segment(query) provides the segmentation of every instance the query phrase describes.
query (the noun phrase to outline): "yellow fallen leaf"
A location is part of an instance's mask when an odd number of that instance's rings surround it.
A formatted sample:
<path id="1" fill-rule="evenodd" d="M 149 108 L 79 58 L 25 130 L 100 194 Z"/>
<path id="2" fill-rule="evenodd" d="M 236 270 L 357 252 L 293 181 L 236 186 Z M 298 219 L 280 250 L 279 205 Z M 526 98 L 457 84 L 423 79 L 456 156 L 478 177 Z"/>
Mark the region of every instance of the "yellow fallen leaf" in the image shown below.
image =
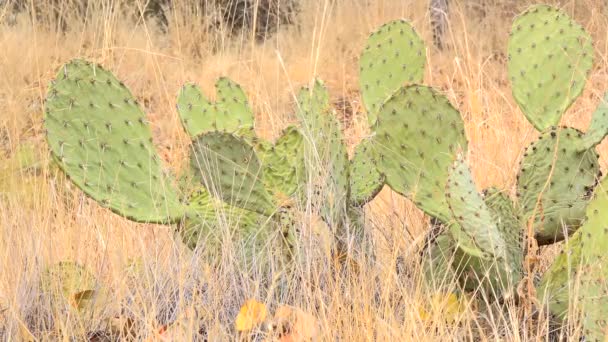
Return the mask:
<path id="1" fill-rule="evenodd" d="M 242 306 L 236 318 L 235 323 L 235 327 L 237 331 L 248 331 L 252 329 L 256 326 L 263 322 L 266 318 L 267 314 L 267 310 L 264 304 L 259 302 L 254 299 L 250 299 Z"/>
<path id="2" fill-rule="evenodd" d="M 280 306 L 275 312 L 273 319 L 273 325 L 278 331 L 279 342 L 300 342 L 309 341 L 315 338 L 319 334 L 318 324 L 316 318 L 300 309 L 288 306 Z"/>
<path id="3" fill-rule="evenodd" d="M 466 310 L 465 299 L 459 299 L 457 295 L 453 293 L 440 293 L 432 296 L 430 305 L 418 305 L 418 313 L 421 320 L 427 322 L 431 320 L 433 316 L 440 317 L 448 323 L 452 323 L 459 319 Z M 433 315 L 432 312 L 440 314 Z"/>

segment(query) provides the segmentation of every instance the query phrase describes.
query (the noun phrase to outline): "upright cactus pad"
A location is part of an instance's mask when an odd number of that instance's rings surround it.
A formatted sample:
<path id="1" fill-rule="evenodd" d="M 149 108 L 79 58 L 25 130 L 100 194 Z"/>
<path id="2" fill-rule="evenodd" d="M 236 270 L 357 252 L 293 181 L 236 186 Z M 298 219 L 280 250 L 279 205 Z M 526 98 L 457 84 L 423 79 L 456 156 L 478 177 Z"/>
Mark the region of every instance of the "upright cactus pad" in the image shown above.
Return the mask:
<path id="1" fill-rule="evenodd" d="M 305 138 L 306 167 L 310 174 L 308 175 L 309 191 L 313 191 L 314 196 L 310 197 L 312 204 L 321 207 L 321 216 L 331 225 L 341 225 L 342 219 L 346 214 L 346 208 L 349 196 L 349 160 L 340 125 L 331 108 L 327 90 L 321 81 L 315 80 L 313 87 L 302 89 L 298 94 L 298 115 L 302 121 Z"/>
<path id="2" fill-rule="evenodd" d="M 607 93 L 593 114 L 591 122 L 589 127 L 583 138 L 583 144 L 582 148 L 585 150 L 588 150 L 594 147 L 602 141 L 608 134 L 608 93 Z"/>
<path id="3" fill-rule="evenodd" d="M 96 201 L 117 213 L 135 221 L 161 223 L 178 220 L 183 214 L 184 207 L 179 203 L 177 192 L 171 185 L 152 143 L 151 131 L 145 116 L 135 99 L 125 85 L 98 65 L 80 60 L 73 60 L 63 66 L 48 90 L 45 113 L 45 123 L 49 145 L 59 165 L 75 184 Z"/>
<path id="4" fill-rule="evenodd" d="M 191 163 L 200 173 L 203 179 L 203 184 L 212 194 L 217 195 L 227 203 L 244 209 L 251 210 L 269 216 L 273 214 L 276 208 L 272 198 L 264 186 L 262 166 L 252 146 L 243 139 L 229 133 L 217 132 L 211 132 L 199 136 L 194 142 L 193 148 L 195 152 Z"/>
<path id="5" fill-rule="evenodd" d="M 481 290 L 490 298 L 497 298 L 514 295 L 515 286 L 521 278 L 522 273 L 521 266 L 523 251 L 521 240 L 521 226 L 517 220 L 513 205 L 509 198 L 494 189 L 485 190 L 485 199 L 478 193 L 472 179 L 470 171 L 463 159 L 459 157 L 455 162 L 450 174 L 446 188 L 447 201 L 456 223 L 449 228 L 458 248 L 454 256 L 454 264 L 466 290 Z"/>
<path id="6" fill-rule="evenodd" d="M 608 178 L 605 178 L 598 187 L 591 202 L 586 211 L 587 219 L 584 225 L 580 228 L 581 234 L 581 258 L 584 264 L 582 268 L 580 296 L 582 304 L 583 322 L 583 332 L 587 341 L 605 341 L 608 336 L 608 298 L 606 294 L 608 290 L 608 267 L 606 267 L 606 252 L 608 245 Z"/>
<path id="7" fill-rule="evenodd" d="M 537 288 L 537 296 L 540 301 L 547 302 L 549 310 L 553 315 L 561 321 L 565 320 L 568 316 L 568 311 L 569 307 L 574 307 L 580 296 L 577 288 L 579 272 L 581 265 L 581 230 L 577 230 L 566 242 L 561 252 L 553 262 L 550 267 L 543 275 L 540 283 Z"/>
<path id="8" fill-rule="evenodd" d="M 383 106 L 379 113 L 378 121 L 375 126 L 376 134 L 374 138 L 378 170 L 386 176 L 386 182 L 392 189 L 409 198 L 420 208 L 428 214 L 446 222 L 452 220 L 445 198 L 445 188 L 450 167 L 459 149 L 466 150 L 467 146 L 463 122 L 458 111 L 452 106 L 446 98 L 429 87 L 414 85 L 402 88 L 393 95 Z"/>
<path id="9" fill-rule="evenodd" d="M 514 296 L 515 290 L 523 275 L 523 260 L 524 256 L 523 235 L 524 231 L 523 226 L 518 219 L 518 212 L 513 202 L 504 192 L 494 188 L 484 189 L 484 201 L 488 208 L 502 238 L 505 242 L 506 248 L 506 259 L 501 263 L 495 263 L 488 266 L 483 260 L 481 264 L 485 266 L 481 269 L 489 270 L 488 278 L 491 285 L 490 291 L 495 295 L 506 296 Z"/>
<path id="10" fill-rule="evenodd" d="M 454 219 L 462 229 L 468 237 L 466 243 L 472 242 L 476 248 L 482 251 L 484 258 L 490 258 L 504 261 L 506 257 L 506 244 L 500 233 L 491 213 L 482 197 L 477 191 L 473 182 L 471 172 L 463 159 L 459 157 L 455 162 L 450 172 L 446 187 L 446 195 L 448 204 Z M 459 244 L 464 243 L 457 240 Z"/>
<path id="11" fill-rule="evenodd" d="M 523 235 L 524 231 L 523 226 L 518 217 L 518 212 L 512 200 L 502 191 L 496 188 L 492 187 L 484 190 L 484 201 L 487 206 L 500 234 L 505 242 L 506 246 L 507 259 L 509 263 L 509 272 L 515 285 L 520 279 L 523 271 L 522 267 L 524 254 L 523 241 Z"/>
<path id="12" fill-rule="evenodd" d="M 353 157 L 350 162 L 350 203 L 355 206 L 361 206 L 365 204 L 375 197 L 380 191 L 384 184 L 384 176 L 376 169 L 374 151 L 372 145 L 374 141 L 368 138 L 362 141 L 356 148 Z"/>
<path id="13" fill-rule="evenodd" d="M 539 287 L 539 294 L 540 298 L 549 302 L 549 309 L 559 318 L 564 319 L 570 316 L 570 309 L 575 308 L 579 309 L 582 314 L 583 333 L 586 341 L 604 341 L 608 335 L 608 298 L 606 294 L 608 287 L 608 270 L 606 266 L 606 249 L 608 245 L 608 229 L 605 225 L 608 221 L 608 178 L 605 178 L 598 187 L 586 211 L 586 222 L 572 237 L 564 249 L 544 276 Z"/>
<path id="14" fill-rule="evenodd" d="M 300 190 L 305 181 L 306 174 L 305 169 L 304 152 L 304 138 L 298 129 L 293 126 L 289 126 L 277 140 L 273 145 L 269 144 L 260 144 L 257 150 L 263 165 L 264 171 L 264 182 L 271 193 L 275 194 L 275 197 L 290 197 Z"/>
<path id="15" fill-rule="evenodd" d="M 183 86 L 178 97 L 177 108 L 181 118 L 182 123 L 185 129 L 189 134 L 193 138 L 200 134 L 212 131 L 224 131 L 232 133 L 239 131 L 241 135 L 253 131 L 254 117 L 245 93 L 240 85 L 225 77 L 219 79 L 216 83 L 217 98 L 215 103 L 210 102 L 202 93 L 199 87 L 194 84 L 187 84 Z"/>
<path id="16" fill-rule="evenodd" d="M 514 97 L 528 120 L 540 131 L 559 124 L 562 115 L 583 90 L 587 76 L 593 64 L 593 54 L 592 39 L 584 29 L 561 10 L 545 5 L 535 5 L 516 18 L 513 24 L 508 49 L 509 60 L 508 67 Z"/>
<path id="17" fill-rule="evenodd" d="M 423 79 L 426 60 L 426 56 L 424 43 L 417 34 L 411 24 L 403 20 L 394 20 L 383 25 L 370 35 L 365 48 L 360 57 L 360 86 L 370 125 L 375 124 L 378 113 L 382 105 L 393 93 L 406 84 L 421 83 Z"/>
<path id="18" fill-rule="evenodd" d="M 423 250 L 422 270 L 425 282 L 433 292 L 442 287 L 447 287 L 452 286 L 453 280 L 458 277 L 452 265 L 456 246 L 453 239 L 447 231 L 435 236 L 431 236 L 431 239 L 427 241 L 426 245 Z"/>
<path id="19" fill-rule="evenodd" d="M 531 144 L 527 149 L 520 166 L 517 185 L 517 189 L 524 222 L 528 222 L 534 215 L 535 237 L 540 245 L 548 244 L 564 239 L 564 229 L 572 231 L 580 226 L 584 218 L 589 196 L 593 189 L 600 173 L 597 153 L 592 150 L 581 150 L 583 134 L 575 129 L 571 128 L 558 128 L 554 127 L 540 135 L 538 140 Z"/>

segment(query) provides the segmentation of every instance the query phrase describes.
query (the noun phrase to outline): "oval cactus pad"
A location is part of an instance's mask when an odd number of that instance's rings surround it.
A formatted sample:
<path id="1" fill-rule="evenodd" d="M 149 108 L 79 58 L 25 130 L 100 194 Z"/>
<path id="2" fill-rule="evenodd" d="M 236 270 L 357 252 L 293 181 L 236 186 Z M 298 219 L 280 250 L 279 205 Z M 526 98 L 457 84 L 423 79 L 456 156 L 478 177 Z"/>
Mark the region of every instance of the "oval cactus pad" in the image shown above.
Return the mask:
<path id="1" fill-rule="evenodd" d="M 511 82 L 513 95 L 527 119 L 540 131 L 559 124 L 560 119 L 565 111 L 580 94 L 584 87 L 587 75 L 593 65 L 593 50 L 591 37 L 563 11 L 546 5 L 538 5 L 532 7 L 517 17 L 513 24 L 508 47 L 508 69 Z"/>
<path id="2" fill-rule="evenodd" d="M 459 112 L 452 106 L 446 98 L 431 88 L 425 86 L 413 85 L 402 88 L 391 97 L 383 106 L 379 114 L 374 141 L 378 170 L 385 175 L 387 184 L 395 191 L 409 198 L 420 208 L 428 214 L 448 223 L 452 219 L 445 198 L 445 189 L 449 170 L 459 149 L 466 150 L 467 146 L 463 122 Z"/>
<path id="3" fill-rule="evenodd" d="M 81 60 L 73 60 L 62 67 L 48 90 L 45 113 L 45 123 L 49 145 L 58 164 L 74 183 L 88 195 L 104 206 L 123 216 L 139 222 L 163 223 L 179 219 L 183 214 L 184 208 L 179 202 L 176 190 L 171 187 L 168 177 L 163 173 L 161 163 L 152 142 L 151 132 L 147 119 L 129 90 L 109 72 L 97 65 Z"/>
<path id="4" fill-rule="evenodd" d="M 370 125 L 374 124 L 381 106 L 393 93 L 406 84 L 421 83 L 423 79 L 426 56 L 424 43 L 415 31 L 411 24 L 404 20 L 396 20 L 384 24 L 369 36 L 366 46 L 360 57 L 360 86 L 364 104 L 366 108 Z"/>

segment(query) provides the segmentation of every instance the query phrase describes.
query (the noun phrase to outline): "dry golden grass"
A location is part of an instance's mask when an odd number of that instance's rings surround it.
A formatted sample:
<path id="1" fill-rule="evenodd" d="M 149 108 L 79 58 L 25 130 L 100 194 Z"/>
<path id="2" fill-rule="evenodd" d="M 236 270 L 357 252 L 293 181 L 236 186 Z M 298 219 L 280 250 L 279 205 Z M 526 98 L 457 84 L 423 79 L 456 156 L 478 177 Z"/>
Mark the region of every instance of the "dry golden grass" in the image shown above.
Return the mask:
<path id="1" fill-rule="evenodd" d="M 534 318 L 523 317 L 521 308 L 511 304 L 506 311 L 472 308 L 456 323 L 445 323 L 441 309 L 432 310 L 430 320 L 420 320 L 417 304 L 430 302 L 420 288 L 418 250 L 422 233 L 428 229 L 427 219 L 406 200 L 386 190 L 368 206 L 368 237 L 378 258 L 361 258 L 358 270 L 334 275 L 329 260 L 314 254 L 297 271 L 297 276 L 269 286 L 254 270 L 241 270 L 232 262 L 239 250 L 226 245 L 217 271 L 183 246 L 171 227 L 134 224 L 100 207 L 68 183 L 49 166 L 42 122 L 42 110 L 46 87 L 60 65 L 77 56 L 100 62 L 124 81 L 141 102 L 151 120 L 157 147 L 168 166 L 177 172 L 187 159 L 188 139 L 181 128 L 175 108 L 175 98 L 181 84 L 193 80 L 211 95 L 214 81 L 220 75 L 230 76 L 245 88 L 256 113 L 258 133 L 271 139 L 294 118 L 294 92 L 317 75 L 327 83 L 333 100 L 349 110 L 346 136 L 351 147 L 368 133 L 358 91 L 358 56 L 370 31 L 387 20 L 404 17 L 411 21 L 428 45 L 426 83 L 441 88 L 463 115 L 470 144 L 470 159 L 479 188 L 495 185 L 513 192 L 518 161 L 525 145 L 537 135 L 512 100 L 507 78 L 505 53 L 512 16 L 536 1 L 465 0 L 453 1 L 448 49 L 440 52 L 432 47 L 425 0 L 383 0 L 303 1 L 300 26 L 283 28 L 263 43 L 253 43 L 246 37 L 229 39 L 221 33 L 204 31 L 185 6 L 178 6 L 169 19 L 169 33 L 164 33 L 151 21 L 135 20 L 111 9 L 117 1 L 103 0 L 84 24 L 74 14 L 67 32 L 60 33 L 23 14 L 13 19 L 0 2 L 0 168 L 23 144 L 33 144 L 40 153 L 42 168 L 2 173 L 0 196 L 0 338 L 18 340 L 24 337 L 24 326 L 39 338 L 84 339 L 88 332 L 104 328 L 105 318 L 127 313 L 135 319 L 141 339 L 161 340 L 154 332 L 174 314 L 166 314 L 174 308 L 184 335 L 173 335 L 174 340 L 192 340 L 202 327 L 211 340 L 236 340 L 232 321 L 246 298 L 259 298 L 272 308 L 284 304 L 295 305 L 319 319 L 321 340 L 407 340 L 430 341 L 459 340 L 546 340 L 549 327 L 545 312 Z M 54 325 L 43 315 L 49 306 L 39 298 L 35 284 L 44 266 L 62 260 L 75 260 L 94 272 L 115 292 L 103 312 L 81 324 L 67 315 L 53 314 Z M 585 91 L 564 119 L 564 123 L 584 130 L 594 108 L 608 85 L 608 8 L 598 0 L 556 1 L 592 34 L 595 44 L 595 66 Z M 140 259 L 149 271 L 145 280 L 130 285 L 123 270 L 132 259 Z M 45 325 L 53 329 L 54 335 L 43 335 L 35 330 Z M 555 247 L 543 252 L 543 265 L 551 260 Z M 605 143 L 600 148 L 604 170 L 608 154 Z M 406 269 L 405 275 L 396 273 L 397 261 Z M 579 329 L 574 325 L 570 333 L 576 335 Z"/>

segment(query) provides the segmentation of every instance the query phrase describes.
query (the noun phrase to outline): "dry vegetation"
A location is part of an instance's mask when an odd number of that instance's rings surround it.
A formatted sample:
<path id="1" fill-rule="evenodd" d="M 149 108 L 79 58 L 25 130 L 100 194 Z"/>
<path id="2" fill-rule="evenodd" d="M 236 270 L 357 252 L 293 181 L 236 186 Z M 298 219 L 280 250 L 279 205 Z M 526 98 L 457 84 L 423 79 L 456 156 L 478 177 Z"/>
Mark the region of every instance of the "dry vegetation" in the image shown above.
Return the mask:
<path id="1" fill-rule="evenodd" d="M 345 125 L 350 147 L 368 133 L 358 91 L 357 59 L 368 33 L 387 20 L 401 17 L 410 19 L 427 44 L 428 61 L 426 83 L 441 88 L 463 114 L 470 143 L 470 159 L 479 187 L 494 185 L 512 190 L 523 147 L 536 136 L 512 99 L 506 69 L 506 47 L 512 17 L 534 1 L 496 0 L 461 0 L 452 2 L 448 50 L 433 49 L 425 0 L 338 0 L 302 1 L 298 25 L 284 27 L 261 43 L 246 34 L 228 37 L 222 32 L 212 32 L 202 24 L 198 13 L 178 4 L 168 17 L 168 30 L 163 30 L 152 20 L 145 20 L 133 15 L 145 0 L 126 1 L 133 9 L 130 15 L 116 9 L 118 0 L 103 0 L 84 18 L 67 10 L 68 30 L 59 33 L 55 25 L 42 25 L 54 19 L 11 14 L 0 1 L 0 232 L 0 339 L 20 340 L 29 332 L 42 339 L 74 337 L 82 341 L 90 332 L 104 329 L 108 317 L 131 316 L 141 339 L 160 340 L 157 327 L 177 318 L 184 335 L 173 335 L 174 340 L 192 340 L 206 336 L 211 340 L 235 340 L 233 322 L 241 304 L 248 298 L 257 298 L 273 308 L 283 303 L 299 307 L 318 318 L 321 340 L 547 340 L 549 327 L 545 311 L 526 318 L 519 307 L 511 304 L 506 311 L 476 303 L 456 322 L 444 322 L 442 309 L 432 310 L 430 319 L 420 319 L 418 305 L 431 302 L 420 289 L 417 269 L 420 242 L 429 222 L 411 203 L 386 190 L 368 206 L 368 238 L 377 257 L 361 257 L 357 268 L 337 272 L 325 258 L 314 253 L 297 271 L 295 277 L 281 279 L 280 270 L 275 270 L 273 280 L 260 276 L 256 270 L 243 270 L 231 261 L 239 251 L 234 245 L 225 246 L 220 269 L 211 269 L 205 259 L 186 249 L 170 227 L 134 224 L 98 206 L 51 168 L 42 125 L 42 109 L 47 85 L 60 65 L 76 56 L 98 61 L 124 81 L 139 99 L 151 119 L 157 147 L 169 167 L 177 172 L 187 159 L 188 139 L 181 128 L 175 108 L 176 93 L 185 81 L 195 81 L 212 95 L 215 78 L 226 74 L 244 86 L 256 112 L 258 133 L 270 139 L 293 120 L 295 90 L 317 76 L 326 82 Z M 44 266 L 61 260 L 76 260 L 98 275 L 114 292 L 103 311 L 83 322 L 50 311 L 35 284 Z M 595 66 L 584 93 L 570 110 L 563 123 L 585 130 L 591 113 L 608 85 L 608 6 L 593 0 L 556 1 L 592 34 L 595 44 Z M 39 153 L 37 166 L 29 169 L 8 168 L 7 161 L 23 144 L 32 144 Z M 130 282 L 123 269 L 134 259 L 146 264 L 146 278 L 135 283 Z M 602 166 L 606 167 L 607 146 L 600 146 Z M 555 248 L 542 251 L 544 261 L 550 260 Z M 578 334 L 575 324 L 568 333 Z"/>

